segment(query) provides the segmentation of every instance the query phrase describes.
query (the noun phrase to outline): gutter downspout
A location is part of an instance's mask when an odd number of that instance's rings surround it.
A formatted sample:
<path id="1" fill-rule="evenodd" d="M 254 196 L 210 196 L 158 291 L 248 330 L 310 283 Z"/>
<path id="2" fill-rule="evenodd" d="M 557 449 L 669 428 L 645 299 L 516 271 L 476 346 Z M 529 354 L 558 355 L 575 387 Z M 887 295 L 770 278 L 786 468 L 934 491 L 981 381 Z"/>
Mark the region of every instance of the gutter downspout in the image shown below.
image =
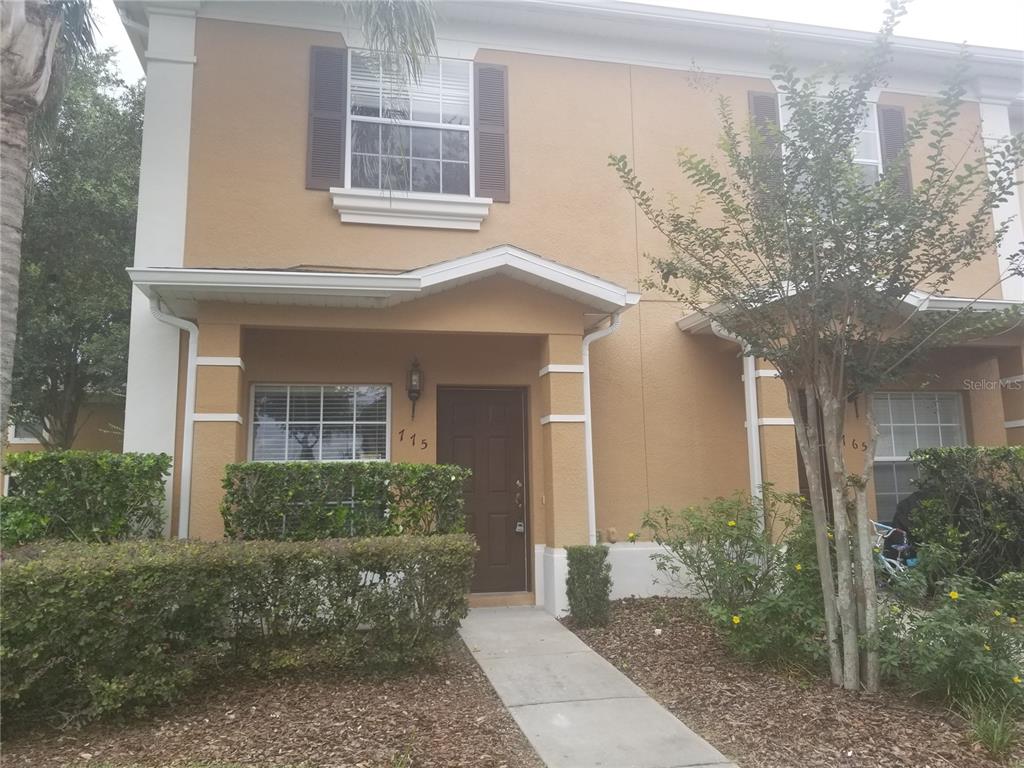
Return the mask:
<path id="1" fill-rule="evenodd" d="M 761 451 L 759 429 L 759 414 L 757 392 L 757 374 L 755 358 L 747 353 L 744 347 L 743 370 L 745 421 L 747 440 L 748 466 L 751 498 L 760 497 L 763 491 L 763 473 L 761 461 Z M 745 347 L 741 339 L 723 329 L 717 323 L 712 322 L 710 327 L 714 335 Z"/>
<path id="2" fill-rule="evenodd" d="M 609 325 L 601 329 L 584 335 L 582 343 L 583 389 L 586 471 L 588 534 L 588 540 L 591 545 L 597 544 L 595 479 L 591 400 L 589 347 L 591 343 L 612 334 L 620 327 L 622 310 L 618 310 L 611 315 Z"/>
<path id="3" fill-rule="evenodd" d="M 178 538 L 187 539 L 189 535 L 190 501 L 196 385 L 198 338 L 198 325 L 165 312 L 160 307 L 160 299 L 155 296 L 150 296 L 150 309 L 153 316 L 159 321 L 188 333 L 188 348 L 182 447 L 180 472 Z"/>

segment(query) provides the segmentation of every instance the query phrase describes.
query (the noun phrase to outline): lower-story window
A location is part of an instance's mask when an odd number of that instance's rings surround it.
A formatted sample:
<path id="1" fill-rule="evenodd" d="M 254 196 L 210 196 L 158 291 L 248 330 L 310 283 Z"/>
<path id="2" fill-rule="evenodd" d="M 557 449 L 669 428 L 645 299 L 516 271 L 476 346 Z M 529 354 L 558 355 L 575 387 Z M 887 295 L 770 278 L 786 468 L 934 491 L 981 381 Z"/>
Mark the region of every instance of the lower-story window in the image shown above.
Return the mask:
<path id="1" fill-rule="evenodd" d="M 964 445 L 966 441 L 961 395 L 956 393 L 912 392 L 890 392 L 873 395 L 872 408 L 879 432 L 874 471 L 874 479 L 877 516 L 880 521 L 892 521 L 898 504 L 916 491 L 917 469 L 909 460 L 911 452 L 920 448 L 943 447 Z"/>
<path id="2" fill-rule="evenodd" d="M 255 461 L 339 461 L 388 459 L 390 387 L 386 385 L 255 385 L 253 391 L 251 458 Z"/>

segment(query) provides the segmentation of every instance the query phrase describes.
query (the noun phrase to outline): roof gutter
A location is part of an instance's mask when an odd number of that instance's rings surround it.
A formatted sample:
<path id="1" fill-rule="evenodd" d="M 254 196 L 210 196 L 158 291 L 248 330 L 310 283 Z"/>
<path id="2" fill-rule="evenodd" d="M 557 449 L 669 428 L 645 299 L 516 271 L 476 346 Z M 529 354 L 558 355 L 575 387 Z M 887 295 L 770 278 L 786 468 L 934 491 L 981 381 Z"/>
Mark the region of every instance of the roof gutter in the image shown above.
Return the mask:
<path id="1" fill-rule="evenodd" d="M 608 326 L 585 335 L 582 342 L 583 390 L 586 472 L 588 539 L 590 545 L 597 544 L 596 505 L 595 478 L 593 440 L 589 350 L 592 343 L 614 333 L 621 325 L 621 315 L 625 308 L 612 313 Z"/>
<path id="2" fill-rule="evenodd" d="M 196 324 L 162 311 L 160 298 L 154 293 L 150 298 L 150 309 L 153 316 L 159 321 L 188 333 L 188 349 L 182 450 L 180 460 L 178 538 L 185 539 L 189 538 L 190 504 L 193 446 L 198 340 L 199 329 Z"/>

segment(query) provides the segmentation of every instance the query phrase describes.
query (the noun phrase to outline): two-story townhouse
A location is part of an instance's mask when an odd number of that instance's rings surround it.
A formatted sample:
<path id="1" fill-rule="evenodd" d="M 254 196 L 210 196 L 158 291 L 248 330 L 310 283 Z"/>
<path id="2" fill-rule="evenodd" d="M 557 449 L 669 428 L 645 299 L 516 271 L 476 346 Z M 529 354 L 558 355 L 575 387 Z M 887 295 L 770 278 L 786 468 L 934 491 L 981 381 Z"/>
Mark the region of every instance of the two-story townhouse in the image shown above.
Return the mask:
<path id="1" fill-rule="evenodd" d="M 649 253 L 664 249 L 607 166 L 608 153 L 626 153 L 657 191 L 693 198 L 673 162 L 680 146 L 709 155 L 717 148 L 717 97 L 728 96 L 742 118 L 750 108 L 778 112 L 768 43 L 774 34 L 802 67 L 858 57 L 871 35 L 626 3 L 622 2 L 439 2 L 438 61 L 428 63 L 418 84 L 395 89 L 335 8 L 318 2 L 118 2 L 127 28 L 146 65 L 148 78 L 124 449 L 166 451 L 176 457 L 170 497 L 172 535 L 215 539 L 223 534 L 218 508 L 224 465 L 243 460 L 462 462 L 475 472 L 466 505 L 481 551 L 474 588 L 496 600 L 564 608 L 564 545 L 611 539 L 616 594 L 651 593 L 651 544 L 622 544 L 649 507 L 691 504 L 770 481 L 783 489 L 800 487 L 796 443 L 782 388 L 773 372 L 657 292 L 640 293 Z M 1024 371 L 1019 331 L 936 354 L 926 390 L 913 381 L 877 400 L 883 433 L 875 498 L 883 519 L 911 486 L 907 455 L 921 445 L 1024 443 Z M 939 43 L 900 39 L 892 77 L 865 129 L 865 173 L 884 172 L 906 116 L 935 94 L 959 49 Z M 982 142 L 1021 124 L 1021 53 L 976 48 L 973 86 L 956 139 L 973 157 L 984 151 Z M 1024 301 L 1022 280 L 997 281 L 1012 245 L 959 274 L 954 297 L 920 298 L 932 312 L 984 293 L 983 308 Z M 921 172 L 923 157 L 913 157 L 909 173 Z M 1018 222 L 1008 241 L 1022 240 Z"/>

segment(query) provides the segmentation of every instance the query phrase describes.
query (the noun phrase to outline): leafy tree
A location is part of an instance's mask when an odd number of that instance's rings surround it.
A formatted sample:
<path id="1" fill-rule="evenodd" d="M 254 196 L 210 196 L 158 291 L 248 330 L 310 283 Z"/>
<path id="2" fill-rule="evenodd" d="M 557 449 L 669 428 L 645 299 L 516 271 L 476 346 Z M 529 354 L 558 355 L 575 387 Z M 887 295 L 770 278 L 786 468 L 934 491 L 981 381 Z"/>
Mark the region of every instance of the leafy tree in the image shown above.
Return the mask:
<path id="1" fill-rule="evenodd" d="M 0 192 L 2 199 L 0 222 L 0 382 L 0 449 L 6 442 L 6 428 L 11 397 L 12 371 L 17 323 L 23 216 L 29 161 L 29 121 L 35 114 L 51 112 L 47 107 L 59 101 L 61 76 L 80 54 L 93 50 L 94 21 L 91 15 L 91 0 L 13 0 L 0 5 L 0 138 L 4 157 L 0 169 Z"/>
<path id="2" fill-rule="evenodd" d="M 991 258 L 1007 227 L 992 227 L 992 209 L 1014 191 L 1017 171 L 1024 165 L 1024 135 L 1005 139 L 987 158 L 977 149 L 978 135 L 966 149 L 956 137 L 966 64 L 962 58 L 940 97 L 907 122 L 907 154 L 919 145 L 926 154 L 925 174 L 908 190 L 905 161 L 890 163 L 881 179 L 868 183 L 853 160 L 860 129 L 869 113 L 868 92 L 886 84 L 893 31 L 904 10 L 903 0 L 892 0 L 877 40 L 856 71 L 802 74 L 783 60 L 774 67 L 773 80 L 789 119 L 783 127 L 738 124 L 728 100 L 720 100 L 723 162 L 682 151 L 677 164 L 699 196 L 692 208 L 659 205 L 623 155 L 610 160 L 641 211 L 668 243 L 668 255 L 652 259 L 658 279 L 651 281 L 743 344 L 745 353 L 766 359 L 779 370 L 787 392 L 810 492 L 827 627 L 832 681 L 854 690 L 862 684 L 875 691 L 879 684 L 876 595 L 866 489 L 872 474 L 876 430 L 869 401 L 874 390 L 899 379 L 929 351 L 963 335 L 1005 325 L 1011 319 L 993 312 L 922 313 L 908 300 L 917 293 L 946 294 L 957 272 L 983 257 Z M 863 470 L 853 472 L 844 459 L 843 436 L 848 409 L 864 415 L 869 435 Z M 1024 249 L 1017 251 L 1015 271 L 1020 272 Z"/>
<path id="3" fill-rule="evenodd" d="M 111 51 L 83 56 L 71 72 L 52 136 L 33 166 L 25 213 L 19 322 L 14 373 L 12 416 L 49 448 L 69 448 L 74 440 L 80 407 L 89 395 L 124 395 L 131 285 L 124 268 L 132 264 L 142 131 L 143 85 L 126 85 L 114 71 Z"/>

